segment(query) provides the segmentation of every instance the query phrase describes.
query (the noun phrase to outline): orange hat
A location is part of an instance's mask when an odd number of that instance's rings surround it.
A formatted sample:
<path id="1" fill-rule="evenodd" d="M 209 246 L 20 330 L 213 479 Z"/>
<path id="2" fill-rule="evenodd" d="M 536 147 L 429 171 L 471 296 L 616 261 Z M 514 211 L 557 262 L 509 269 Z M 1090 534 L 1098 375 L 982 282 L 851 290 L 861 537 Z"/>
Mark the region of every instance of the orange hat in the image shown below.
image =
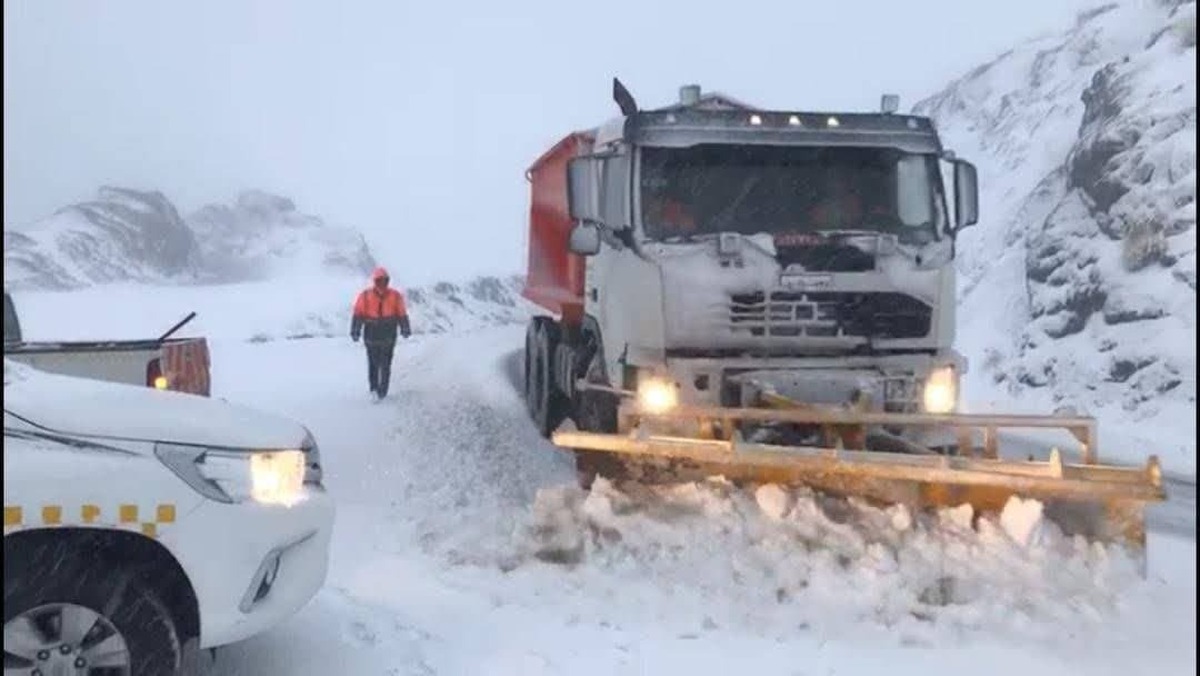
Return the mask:
<path id="1" fill-rule="evenodd" d="M 375 269 L 372 274 L 372 280 L 377 281 L 381 279 L 390 279 L 390 276 L 388 272 L 384 267 L 380 266 Z"/>

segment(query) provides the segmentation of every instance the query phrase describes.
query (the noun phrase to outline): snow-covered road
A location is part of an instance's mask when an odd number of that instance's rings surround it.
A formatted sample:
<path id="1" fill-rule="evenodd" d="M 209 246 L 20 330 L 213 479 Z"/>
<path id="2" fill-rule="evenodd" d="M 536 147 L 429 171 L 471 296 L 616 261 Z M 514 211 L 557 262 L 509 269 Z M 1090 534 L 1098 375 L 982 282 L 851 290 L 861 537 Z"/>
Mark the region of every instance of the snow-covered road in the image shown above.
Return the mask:
<path id="1" fill-rule="evenodd" d="M 954 529 L 954 518 L 922 535 L 895 535 L 907 515 L 842 509 L 840 516 L 803 496 L 741 495 L 719 487 L 692 487 L 636 500 L 603 488 L 587 499 L 575 488 L 572 462 L 536 435 L 510 382 L 511 353 L 524 337 L 521 326 L 413 340 L 399 348 L 391 400 L 376 405 L 367 399 L 362 348 L 346 340 L 320 339 L 269 342 L 213 341 L 217 395 L 292 415 L 310 426 L 322 445 L 329 486 L 339 505 L 328 585 L 309 606 L 278 630 L 220 652 L 217 672 L 236 676 L 332 674 L 520 674 L 727 673 L 732 670 L 769 674 L 891 673 L 1062 674 L 1195 673 L 1195 543 L 1185 539 L 1152 535 L 1150 580 L 1132 581 L 1119 558 L 1058 542 L 1022 550 L 997 528 L 977 536 Z M 924 576 L 938 574 L 957 583 L 943 592 L 949 602 L 913 610 Z M 546 563 L 537 557 L 565 541 L 573 565 Z M 805 528 L 818 528 L 833 545 L 817 549 L 805 544 Z"/>

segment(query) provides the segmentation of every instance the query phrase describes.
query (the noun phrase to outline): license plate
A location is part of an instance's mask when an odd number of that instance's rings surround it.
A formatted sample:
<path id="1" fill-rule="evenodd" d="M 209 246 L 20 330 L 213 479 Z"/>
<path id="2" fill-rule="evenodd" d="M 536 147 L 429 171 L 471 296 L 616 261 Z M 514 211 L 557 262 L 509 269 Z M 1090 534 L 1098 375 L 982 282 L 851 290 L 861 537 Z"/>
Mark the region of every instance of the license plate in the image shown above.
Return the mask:
<path id="1" fill-rule="evenodd" d="M 780 285 L 787 289 L 797 289 L 801 290 L 824 289 L 830 287 L 832 283 L 832 275 L 824 274 L 784 274 L 780 276 Z"/>

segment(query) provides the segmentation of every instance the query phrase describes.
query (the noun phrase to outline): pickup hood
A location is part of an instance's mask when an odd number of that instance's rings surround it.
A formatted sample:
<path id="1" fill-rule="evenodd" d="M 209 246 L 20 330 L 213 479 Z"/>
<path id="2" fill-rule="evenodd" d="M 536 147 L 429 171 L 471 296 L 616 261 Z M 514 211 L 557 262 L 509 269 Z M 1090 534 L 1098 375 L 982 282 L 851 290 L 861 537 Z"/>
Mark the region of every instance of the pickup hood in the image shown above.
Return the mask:
<path id="1" fill-rule="evenodd" d="M 5 359 L 4 388 L 4 410 L 49 430 L 75 436 L 112 438 L 152 442 L 167 442 L 221 447 L 262 449 L 299 448 L 309 433 L 303 426 L 290 419 L 215 399 L 148 388 L 52 374 Z"/>

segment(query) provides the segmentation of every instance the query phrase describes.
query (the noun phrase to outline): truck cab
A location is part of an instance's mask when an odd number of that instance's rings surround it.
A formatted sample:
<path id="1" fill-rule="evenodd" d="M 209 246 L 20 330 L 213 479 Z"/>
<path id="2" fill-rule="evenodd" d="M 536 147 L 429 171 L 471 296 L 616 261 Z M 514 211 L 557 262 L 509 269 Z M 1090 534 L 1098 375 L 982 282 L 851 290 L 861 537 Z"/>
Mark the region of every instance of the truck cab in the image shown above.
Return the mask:
<path id="1" fill-rule="evenodd" d="M 618 408 L 662 409 L 681 405 L 746 407 L 776 393 L 804 403 L 901 413 L 952 413 L 957 406 L 957 383 L 967 364 L 955 350 L 955 241 L 960 230 L 977 222 L 976 172 L 973 165 L 944 150 L 931 119 L 896 113 L 897 100 L 886 96 L 878 113 L 763 111 L 719 97 L 701 97 L 697 87 L 684 87 L 679 104 L 656 110 L 640 111 L 618 81 L 613 92 L 624 114 L 543 158 L 530 172 L 535 194 L 527 296 L 560 316 L 534 319 L 527 342 L 532 379 L 538 378 L 538 349 L 548 349 L 549 395 L 530 384 L 531 395 L 546 401 L 543 432 L 568 415 L 584 428 L 615 432 Z M 567 261 L 555 269 L 545 263 L 549 227 L 542 192 L 554 189 L 544 171 L 565 172 L 562 244 Z M 569 293 L 547 294 L 548 279 Z M 949 189 L 943 179 L 944 168 L 953 176 Z"/>

